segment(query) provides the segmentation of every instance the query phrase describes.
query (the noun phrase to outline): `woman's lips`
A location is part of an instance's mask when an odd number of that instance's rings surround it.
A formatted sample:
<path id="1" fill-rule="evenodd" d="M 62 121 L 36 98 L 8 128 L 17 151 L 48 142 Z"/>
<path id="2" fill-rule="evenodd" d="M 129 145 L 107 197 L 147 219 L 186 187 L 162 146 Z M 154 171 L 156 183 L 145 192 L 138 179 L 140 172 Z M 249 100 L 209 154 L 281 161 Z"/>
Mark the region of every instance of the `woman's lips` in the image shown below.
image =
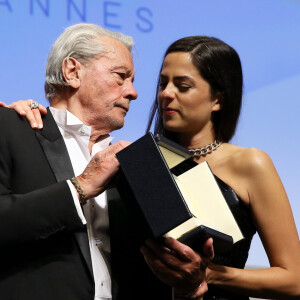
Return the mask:
<path id="1" fill-rule="evenodd" d="M 171 115 L 177 112 L 177 110 L 169 108 L 165 108 L 164 110 L 163 108 L 163 113 L 166 115 Z"/>

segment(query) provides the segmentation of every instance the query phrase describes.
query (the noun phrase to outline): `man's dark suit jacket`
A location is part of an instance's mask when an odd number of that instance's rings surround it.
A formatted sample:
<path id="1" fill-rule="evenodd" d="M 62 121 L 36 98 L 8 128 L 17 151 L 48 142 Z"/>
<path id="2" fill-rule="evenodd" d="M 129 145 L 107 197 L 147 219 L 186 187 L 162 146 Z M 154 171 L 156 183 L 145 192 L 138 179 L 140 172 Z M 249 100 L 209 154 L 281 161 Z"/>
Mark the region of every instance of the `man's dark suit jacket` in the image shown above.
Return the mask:
<path id="1" fill-rule="evenodd" d="M 79 218 L 68 186 L 65 180 L 71 178 L 74 174 L 65 144 L 58 128 L 50 112 L 43 118 L 44 126 L 43 130 L 33 130 L 25 119 L 19 116 L 12 110 L 5 108 L 0 108 L 0 296 L 4 300 L 94 300 L 94 282 L 86 228 Z M 154 278 L 142 260 L 134 234 L 128 234 L 123 230 L 131 230 L 131 224 L 127 226 L 128 220 L 124 217 L 122 204 L 118 209 L 117 201 L 113 201 L 109 210 L 114 212 L 115 217 L 110 217 L 111 233 L 120 231 L 121 239 L 116 238 L 112 240 L 112 249 L 113 273 L 117 279 L 113 279 L 113 299 L 127 300 L 134 299 L 170 299 L 170 290 L 163 285 Z"/>
<path id="2" fill-rule="evenodd" d="M 71 178 L 74 174 L 65 144 L 50 111 L 44 119 L 44 129 L 40 131 L 31 129 L 27 121 L 9 109 L 1 108 L 0 113 L 0 294 L 2 299 L 13 300 L 70 300 L 79 299 L 90 300 L 94 299 L 94 283 L 89 249 L 86 230 L 78 216 L 70 190 L 65 180 Z"/>

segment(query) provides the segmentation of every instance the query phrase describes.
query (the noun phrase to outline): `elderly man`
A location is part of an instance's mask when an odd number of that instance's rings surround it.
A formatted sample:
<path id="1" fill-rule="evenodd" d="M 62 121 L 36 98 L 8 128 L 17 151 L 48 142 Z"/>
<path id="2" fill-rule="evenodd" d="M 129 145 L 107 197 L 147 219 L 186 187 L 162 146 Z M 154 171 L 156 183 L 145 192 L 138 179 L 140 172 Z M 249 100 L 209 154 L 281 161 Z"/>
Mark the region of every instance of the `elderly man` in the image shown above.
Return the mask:
<path id="1" fill-rule="evenodd" d="M 106 197 L 103 193 L 110 179 L 119 167 L 114 154 L 127 145 L 127 142 L 119 142 L 109 146 L 111 140 L 108 133 L 123 126 L 130 101 L 137 98 L 137 93 L 133 86 L 134 68 L 131 55 L 132 41 L 131 37 L 107 31 L 97 25 L 79 24 L 68 28 L 57 40 L 51 50 L 47 65 L 45 91 L 51 107 L 44 119 L 44 130 L 35 132 L 11 110 L 1 109 L 0 118 L 1 125 L 0 152 L 0 234 L 1 268 L 0 293 L 4 299 L 56 300 L 79 299 L 111 299 L 111 283 L 109 266 L 106 255 L 109 251 L 108 230 L 108 219 Z M 98 237 L 92 227 L 94 219 L 99 217 L 102 222 L 97 226 L 102 228 Z M 90 198 L 88 205 L 84 205 L 86 200 Z"/>
<path id="2" fill-rule="evenodd" d="M 131 37 L 109 31 L 92 24 L 77 24 L 66 29 L 53 45 L 47 62 L 45 91 L 51 105 L 43 119 L 44 128 L 40 131 L 32 130 L 26 120 L 8 109 L 0 109 L 0 238 L 1 248 L 0 291 L 2 299 L 42 300 L 143 299 L 171 299 L 171 290 L 152 275 L 139 252 L 139 245 L 126 212 L 120 201 L 111 191 L 105 192 L 119 165 L 114 155 L 129 143 L 124 141 L 110 145 L 111 139 L 108 133 L 122 127 L 131 100 L 137 99 L 137 92 L 133 86 L 134 70 L 131 52 L 133 42 Z M 183 291 L 189 291 L 202 281 L 202 270 L 194 268 L 201 265 L 201 259 L 179 242 L 169 240 L 167 245 L 172 251 L 150 240 L 141 250 L 153 272 L 165 283 Z M 114 245 L 115 253 L 112 257 L 113 281 L 110 275 L 110 244 Z M 30 102 L 31 110 L 38 106 L 36 102 Z M 22 110 L 16 104 L 14 108 L 22 114 Z M 183 257 L 178 259 L 178 253 Z M 180 266 L 174 267 L 180 261 Z"/>

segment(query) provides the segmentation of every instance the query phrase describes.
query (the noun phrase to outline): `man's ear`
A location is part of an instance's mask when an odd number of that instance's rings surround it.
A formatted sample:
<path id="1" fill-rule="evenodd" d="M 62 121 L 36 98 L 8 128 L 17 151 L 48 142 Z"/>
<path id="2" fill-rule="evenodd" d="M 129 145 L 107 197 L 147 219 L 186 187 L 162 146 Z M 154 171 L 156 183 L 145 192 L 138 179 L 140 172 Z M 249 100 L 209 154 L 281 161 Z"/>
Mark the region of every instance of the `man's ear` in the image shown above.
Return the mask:
<path id="1" fill-rule="evenodd" d="M 80 78 L 79 73 L 80 75 L 80 70 L 81 64 L 75 59 L 71 57 L 67 57 L 69 58 L 65 58 L 62 64 L 62 72 L 65 80 L 71 87 L 75 88 L 75 89 L 80 87 Z"/>

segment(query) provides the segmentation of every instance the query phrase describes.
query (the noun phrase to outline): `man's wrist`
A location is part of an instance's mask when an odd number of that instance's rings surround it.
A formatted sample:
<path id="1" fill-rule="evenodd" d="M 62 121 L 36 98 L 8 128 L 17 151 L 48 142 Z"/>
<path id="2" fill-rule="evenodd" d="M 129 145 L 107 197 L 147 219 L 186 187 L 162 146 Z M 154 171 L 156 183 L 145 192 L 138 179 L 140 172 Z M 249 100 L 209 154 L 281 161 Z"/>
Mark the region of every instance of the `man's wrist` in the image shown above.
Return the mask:
<path id="1" fill-rule="evenodd" d="M 79 196 L 79 200 L 81 204 L 81 205 L 85 205 L 87 201 L 87 198 L 79 183 L 75 177 L 74 177 L 70 179 L 71 182 L 74 186 Z"/>

